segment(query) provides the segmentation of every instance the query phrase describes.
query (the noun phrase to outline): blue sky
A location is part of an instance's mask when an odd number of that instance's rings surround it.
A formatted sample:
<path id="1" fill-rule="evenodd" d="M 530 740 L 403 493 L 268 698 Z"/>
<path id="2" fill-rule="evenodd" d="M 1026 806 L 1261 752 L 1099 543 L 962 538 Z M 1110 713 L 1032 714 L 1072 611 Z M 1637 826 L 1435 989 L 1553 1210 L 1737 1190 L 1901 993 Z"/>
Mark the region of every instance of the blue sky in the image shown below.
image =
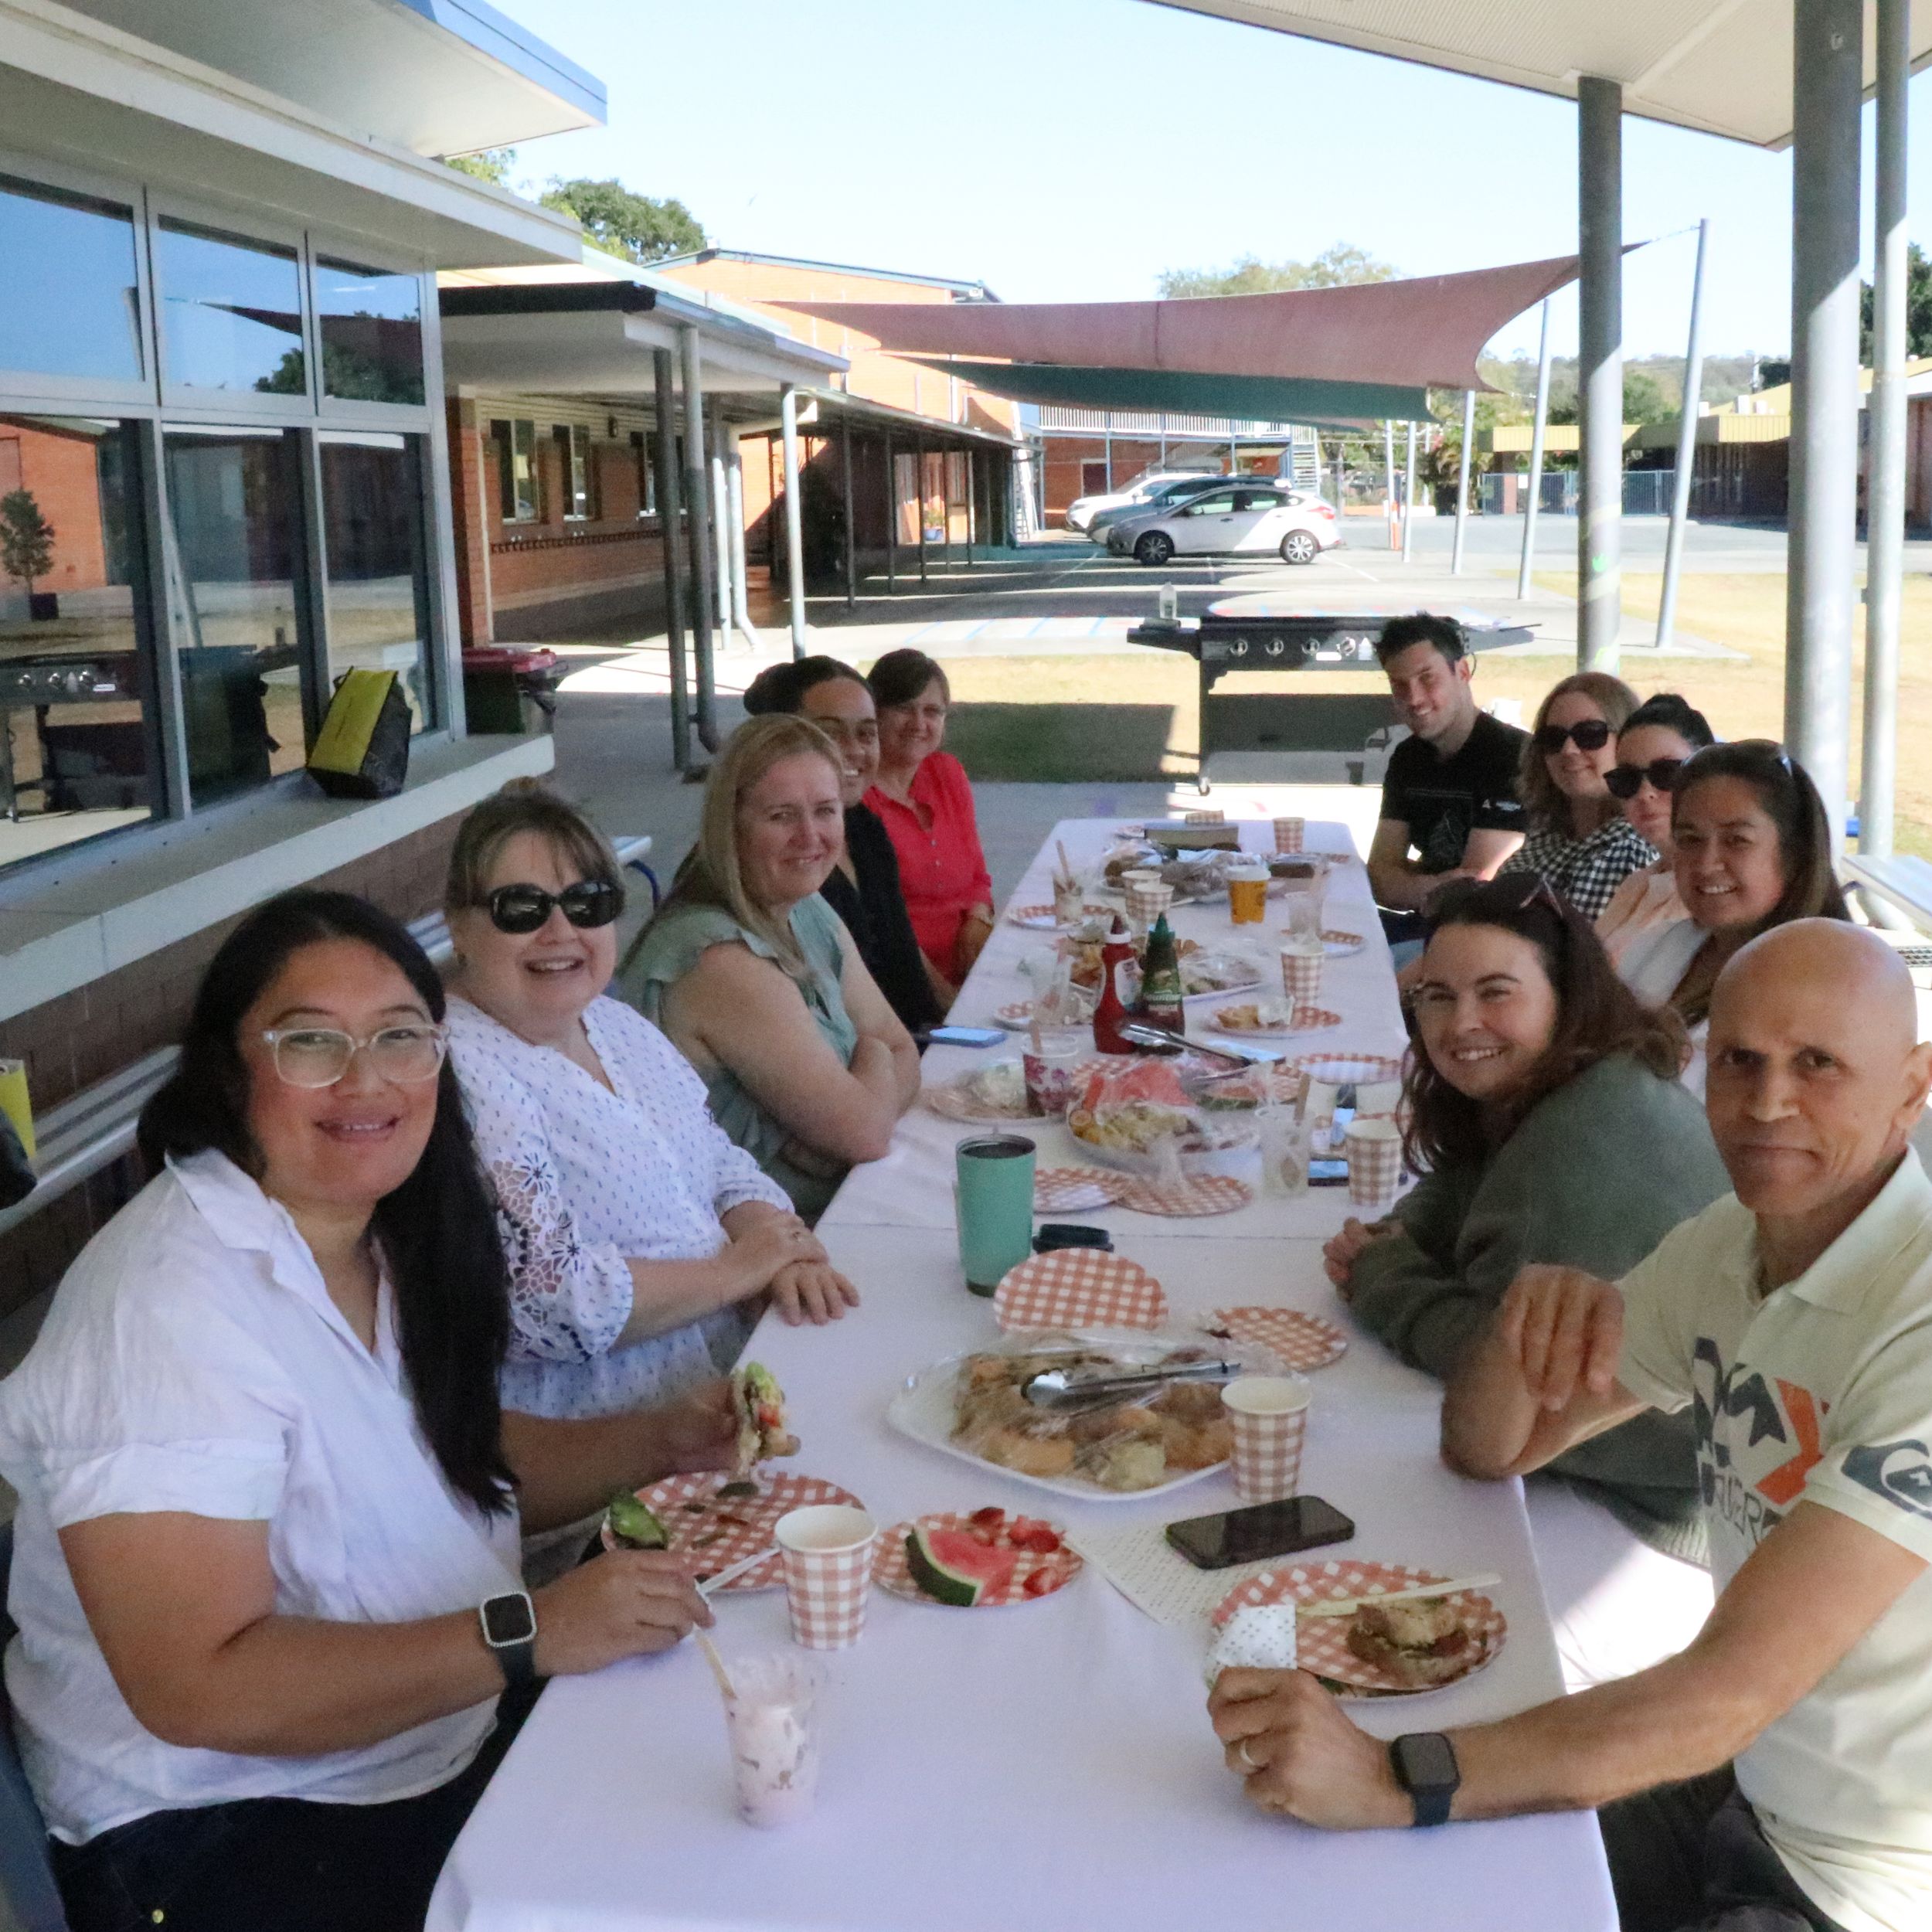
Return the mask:
<path id="1" fill-rule="evenodd" d="M 524 177 L 617 174 L 639 191 L 683 199 L 718 245 L 985 280 L 1006 301 L 1142 298 L 1164 268 L 1310 255 L 1344 238 L 1416 274 L 1569 252 L 1575 247 L 1574 110 L 1570 103 L 1131 0 L 985 0 L 964 11 L 872 0 L 496 0 L 497 5 L 605 80 L 609 128 L 527 145 L 519 155 Z M 1625 121 L 1624 235 L 1634 241 L 1713 219 L 1704 333 L 1707 352 L 1784 355 L 1789 342 L 1790 158 L 1632 118 Z M 1686 233 L 1627 258 L 1626 350 L 1682 353 L 1695 243 Z M 1932 236 L 1932 71 L 1915 80 L 1914 237 Z M 1496 338 L 1498 352 L 1535 352 L 1533 313 Z M 1558 298 L 1554 338 L 1560 353 L 1574 349 L 1574 296 Z"/>

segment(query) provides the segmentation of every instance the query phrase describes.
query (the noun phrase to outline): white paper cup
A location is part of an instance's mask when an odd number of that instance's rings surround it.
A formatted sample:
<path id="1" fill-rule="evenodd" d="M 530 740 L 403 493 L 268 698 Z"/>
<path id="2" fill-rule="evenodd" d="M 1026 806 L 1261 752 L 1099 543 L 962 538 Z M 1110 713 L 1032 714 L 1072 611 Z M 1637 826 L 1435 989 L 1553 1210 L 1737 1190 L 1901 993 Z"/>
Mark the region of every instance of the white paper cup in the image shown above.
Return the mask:
<path id="1" fill-rule="evenodd" d="M 1275 851 L 1277 855 L 1298 854 L 1303 851 L 1306 821 L 1301 817 L 1277 817 L 1272 821 Z"/>
<path id="2" fill-rule="evenodd" d="M 1226 813 L 1223 808 L 1203 808 L 1188 811 L 1184 814 L 1184 823 L 1193 825 L 1216 825 L 1226 822 Z"/>
<path id="3" fill-rule="evenodd" d="M 840 1649 L 855 1645 L 863 1628 L 877 1529 L 874 1519 L 865 1510 L 842 1505 L 818 1505 L 794 1510 L 779 1519 L 772 1534 L 780 1549 L 794 1639 L 801 1647 L 815 1649 Z"/>
<path id="4" fill-rule="evenodd" d="M 1291 1373 L 1274 1376 L 1243 1376 L 1225 1386 L 1221 1399 L 1233 1427 L 1231 1469 L 1238 1497 L 1245 1503 L 1265 1502 L 1297 1494 L 1311 1389 L 1306 1377 Z"/>
<path id="5" fill-rule="evenodd" d="M 1351 1204 L 1360 1209 L 1383 1211 L 1393 1203 L 1400 1180 L 1401 1159 L 1401 1132 L 1393 1120 L 1385 1117 L 1358 1117 L 1350 1121 L 1345 1135 L 1349 1169 L 1349 1182 Z"/>
<path id="6" fill-rule="evenodd" d="M 1294 944 L 1283 947 L 1280 955 L 1284 994 L 1291 1004 L 1298 1007 L 1311 1004 L 1319 997 L 1325 964 L 1325 953 L 1318 943 L 1312 947 Z"/>

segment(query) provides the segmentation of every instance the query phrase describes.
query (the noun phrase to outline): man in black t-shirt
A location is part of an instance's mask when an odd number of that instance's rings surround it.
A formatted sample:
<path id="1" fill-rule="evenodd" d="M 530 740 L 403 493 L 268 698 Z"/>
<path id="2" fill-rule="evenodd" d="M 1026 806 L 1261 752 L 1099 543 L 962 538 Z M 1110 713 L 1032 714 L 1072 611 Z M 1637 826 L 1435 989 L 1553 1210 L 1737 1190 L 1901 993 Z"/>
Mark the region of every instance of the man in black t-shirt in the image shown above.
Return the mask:
<path id="1" fill-rule="evenodd" d="M 1397 718 L 1411 733 L 1390 754 L 1383 785 L 1380 818 L 1366 863 L 1390 941 L 1420 937 L 1422 913 L 1432 894 L 1449 878 L 1490 878 L 1522 842 L 1526 821 L 1515 787 L 1526 733 L 1479 710 L 1471 686 L 1474 667 L 1460 626 L 1441 617 L 1420 614 L 1390 620 L 1377 641 L 1377 655 L 1389 681 Z"/>

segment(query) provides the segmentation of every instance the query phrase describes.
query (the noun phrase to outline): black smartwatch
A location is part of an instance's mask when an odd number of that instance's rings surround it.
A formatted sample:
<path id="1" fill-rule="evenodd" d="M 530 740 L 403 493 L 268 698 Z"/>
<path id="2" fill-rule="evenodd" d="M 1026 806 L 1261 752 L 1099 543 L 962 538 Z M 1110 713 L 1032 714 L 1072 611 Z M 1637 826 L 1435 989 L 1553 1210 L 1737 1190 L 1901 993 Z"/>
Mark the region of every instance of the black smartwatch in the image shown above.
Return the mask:
<path id="1" fill-rule="evenodd" d="M 527 1591 L 517 1590 L 493 1596 L 481 1604 L 479 1614 L 484 1641 L 496 1658 L 510 1688 L 522 1688 L 536 1680 L 534 1657 L 536 1628 L 532 1602 Z"/>
<path id="2" fill-rule="evenodd" d="M 1399 1736 L 1389 1747 L 1392 1767 L 1397 1781 L 1410 1796 L 1413 1807 L 1413 1825 L 1421 1827 L 1437 1826 L 1448 1821 L 1453 1798 L 1460 1785 L 1460 1771 L 1450 1739 L 1440 1733 L 1414 1733 Z"/>

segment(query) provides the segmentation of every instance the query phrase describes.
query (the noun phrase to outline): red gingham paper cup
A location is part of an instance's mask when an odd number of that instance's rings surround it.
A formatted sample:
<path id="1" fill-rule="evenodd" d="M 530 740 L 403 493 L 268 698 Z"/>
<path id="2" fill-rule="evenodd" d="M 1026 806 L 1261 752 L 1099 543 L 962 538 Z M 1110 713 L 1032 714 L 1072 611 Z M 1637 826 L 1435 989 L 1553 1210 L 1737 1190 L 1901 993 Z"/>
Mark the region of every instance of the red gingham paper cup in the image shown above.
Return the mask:
<path id="1" fill-rule="evenodd" d="M 1283 947 L 1280 955 L 1284 994 L 1295 1007 L 1311 1005 L 1320 995 L 1326 953 L 1318 947 L 1308 951 L 1291 946 Z"/>
<path id="2" fill-rule="evenodd" d="M 1301 817 L 1277 817 L 1272 821 L 1275 851 L 1277 855 L 1298 854 L 1303 851 L 1306 821 Z"/>
<path id="3" fill-rule="evenodd" d="M 772 1532 L 781 1553 L 794 1640 L 803 1648 L 825 1650 L 845 1648 L 856 1644 L 863 1628 L 876 1538 L 876 1521 L 863 1509 L 839 1505 L 818 1505 L 794 1510 L 780 1519 Z"/>
<path id="4" fill-rule="evenodd" d="M 1400 1179 L 1401 1161 L 1400 1130 L 1393 1119 L 1380 1116 L 1356 1118 L 1350 1122 L 1345 1135 L 1349 1164 L 1349 1185 L 1352 1205 L 1362 1209 L 1383 1210 L 1393 1203 Z"/>
<path id="5" fill-rule="evenodd" d="M 1230 1466 L 1238 1497 L 1245 1503 L 1262 1503 L 1297 1494 L 1311 1388 L 1305 1377 L 1293 1372 L 1277 1376 L 1240 1377 L 1225 1386 L 1221 1400 L 1232 1424 L 1233 1446 Z"/>

